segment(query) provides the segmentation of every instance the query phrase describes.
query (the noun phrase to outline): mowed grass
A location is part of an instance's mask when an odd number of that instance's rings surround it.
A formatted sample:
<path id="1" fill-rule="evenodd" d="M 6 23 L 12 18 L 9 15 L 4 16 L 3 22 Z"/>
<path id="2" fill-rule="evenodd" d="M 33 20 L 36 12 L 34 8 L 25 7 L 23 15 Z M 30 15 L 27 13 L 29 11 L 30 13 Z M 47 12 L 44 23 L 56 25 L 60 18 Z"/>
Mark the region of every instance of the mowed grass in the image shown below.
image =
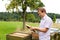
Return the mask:
<path id="1" fill-rule="evenodd" d="M 15 31 L 18 25 L 19 25 L 21 29 L 22 27 L 22 22 L 10 22 L 0 21 L 0 40 L 6 40 L 6 34 L 7 34 L 11 33 Z"/>
<path id="2" fill-rule="evenodd" d="M 15 32 L 18 26 L 21 28 L 19 29 L 22 29 L 23 23 L 21 22 L 12 22 L 14 21 L 8 22 L 4 21 L 0 21 L 0 40 L 6 40 L 6 36 L 7 34 Z M 31 23 L 27 22 L 26 24 L 33 26 L 38 26 L 38 23 L 33 23 L 29 22 Z"/>

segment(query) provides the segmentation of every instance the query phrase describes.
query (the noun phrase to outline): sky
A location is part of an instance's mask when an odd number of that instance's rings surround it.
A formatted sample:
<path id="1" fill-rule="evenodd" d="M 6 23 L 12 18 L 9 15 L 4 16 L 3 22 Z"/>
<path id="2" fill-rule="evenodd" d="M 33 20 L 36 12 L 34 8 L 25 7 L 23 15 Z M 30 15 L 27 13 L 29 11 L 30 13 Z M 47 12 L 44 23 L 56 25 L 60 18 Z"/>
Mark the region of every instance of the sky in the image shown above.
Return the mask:
<path id="1" fill-rule="evenodd" d="M 7 3 L 11 3 L 7 0 L 3 0 L 5 1 L 0 0 L 0 12 L 5 12 L 6 11 L 6 7 L 5 9 Z"/>
<path id="2" fill-rule="evenodd" d="M 44 3 L 46 11 L 49 12 L 55 13 L 59 13 L 60 15 L 60 0 L 42 0 L 43 4 Z"/>
<path id="3" fill-rule="evenodd" d="M 60 14 L 60 0 L 41 0 L 45 6 L 44 8 L 45 8 L 48 14 L 49 11 L 49 13 L 53 12 L 51 13 L 56 13 Z M 5 6 L 6 8 L 6 4 L 10 3 L 11 2 L 7 0 L 1 1 L 3 0 L 0 0 L 0 12 L 5 12 L 6 10 Z M 30 11 L 28 7 L 27 10 L 28 11 Z"/>

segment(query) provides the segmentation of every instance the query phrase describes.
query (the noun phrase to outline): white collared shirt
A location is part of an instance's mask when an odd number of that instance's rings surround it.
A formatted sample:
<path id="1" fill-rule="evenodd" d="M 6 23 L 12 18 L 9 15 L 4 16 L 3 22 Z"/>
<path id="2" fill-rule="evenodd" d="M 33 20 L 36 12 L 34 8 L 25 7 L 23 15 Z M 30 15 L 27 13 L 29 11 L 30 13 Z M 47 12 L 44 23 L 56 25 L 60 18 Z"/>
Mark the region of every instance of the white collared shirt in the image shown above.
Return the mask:
<path id="1" fill-rule="evenodd" d="M 52 25 L 52 23 L 53 23 L 51 18 L 46 15 L 41 19 L 41 21 L 39 27 L 40 28 L 49 28 L 47 32 L 46 33 L 40 32 L 39 33 L 39 40 L 50 40 L 50 29 Z"/>

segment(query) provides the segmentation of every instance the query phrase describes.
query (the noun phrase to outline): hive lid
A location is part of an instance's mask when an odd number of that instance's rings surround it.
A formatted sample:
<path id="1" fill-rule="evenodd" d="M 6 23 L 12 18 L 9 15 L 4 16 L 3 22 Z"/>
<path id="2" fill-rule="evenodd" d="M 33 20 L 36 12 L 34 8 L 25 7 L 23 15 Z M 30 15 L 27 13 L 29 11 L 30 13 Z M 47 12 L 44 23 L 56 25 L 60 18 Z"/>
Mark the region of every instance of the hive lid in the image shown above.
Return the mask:
<path id="1" fill-rule="evenodd" d="M 22 33 L 14 33 L 12 34 L 8 34 L 11 36 L 22 37 L 23 37 L 23 38 L 28 36 L 30 34 Z"/>

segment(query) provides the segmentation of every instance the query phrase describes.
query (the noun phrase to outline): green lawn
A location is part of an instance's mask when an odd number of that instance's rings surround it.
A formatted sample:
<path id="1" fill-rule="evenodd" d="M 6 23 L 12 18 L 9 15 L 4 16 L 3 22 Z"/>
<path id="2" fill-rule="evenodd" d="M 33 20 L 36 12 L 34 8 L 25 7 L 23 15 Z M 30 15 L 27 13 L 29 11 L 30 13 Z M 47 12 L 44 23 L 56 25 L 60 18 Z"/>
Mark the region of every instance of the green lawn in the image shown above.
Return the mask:
<path id="1" fill-rule="evenodd" d="M 11 22 L 13 21 L 10 22 L 0 21 L 0 40 L 6 40 L 6 34 L 12 33 L 15 32 L 17 27 L 20 26 L 18 27 L 22 28 L 22 22 Z M 26 24 L 33 26 L 38 26 L 38 23 L 30 23 L 32 22 Z"/>

